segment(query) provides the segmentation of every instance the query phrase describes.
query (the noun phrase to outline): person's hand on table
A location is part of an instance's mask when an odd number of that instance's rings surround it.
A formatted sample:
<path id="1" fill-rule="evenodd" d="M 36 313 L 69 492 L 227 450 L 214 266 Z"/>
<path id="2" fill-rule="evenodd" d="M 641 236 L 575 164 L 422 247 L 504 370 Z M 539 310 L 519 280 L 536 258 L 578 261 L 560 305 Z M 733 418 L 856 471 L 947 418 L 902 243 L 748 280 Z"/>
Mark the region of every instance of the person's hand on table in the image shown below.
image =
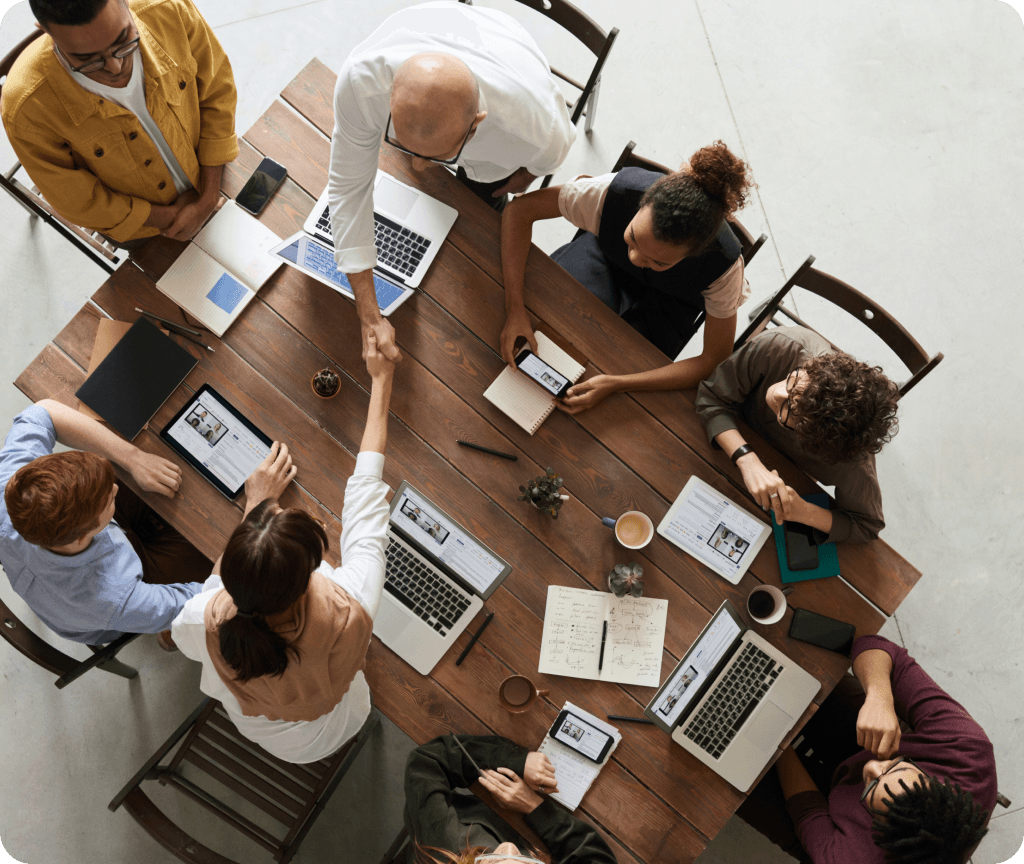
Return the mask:
<path id="1" fill-rule="evenodd" d="M 503 195 L 520 193 L 525 191 L 536 176 L 529 172 L 525 167 L 521 167 L 511 175 L 505 185 L 492 193 L 492 197 L 499 197 Z"/>
<path id="2" fill-rule="evenodd" d="M 895 711 L 891 695 L 887 698 L 883 695 L 869 692 L 858 714 L 856 726 L 857 744 L 870 751 L 879 759 L 890 759 L 898 752 L 901 738 L 901 731 L 899 721 Z"/>
<path id="3" fill-rule="evenodd" d="M 378 349 L 377 339 L 374 331 L 370 330 L 367 335 L 365 358 L 367 370 L 373 380 L 386 380 L 392 377 L 396 364 Z"/>
<path id="4" fill-rule="evenodd" d="M 131 463 L 125 466 L 140 489 L 145 492 L 151 492 L 172 498 L 180 486 L 182 474 L 180 467 L 170 460 L 146 452 L 136 448 Z"/>
<path id="5" fill-rule="evenodd" d="M 402 356 L 395 342 L 395 330 L 388 320 L 381 317 L 375 321 L 361 321 L 362 344 L 363 344 L 362 356 L 365 362 L 368 352 L 368 336 L 371 332 L 375 335 L 377 351 L 383 354 L 385 358 L 395 363 L 401 362 Z"/>
<path id="6" fill-rule="evenodd" d="M 490 792 L 501 805 L 511 810 L 525 814 L 532 813 L 544 800 L 509 768 L 502 767 L 496 770 L 489 769 L 485 770 L 479 779 L 482 786 Z"/>
<path id="7" fill-rule="evenodd" d="M 267 456 L 245 483 L 246 499 L 246 514 L 267 498 L 277 500 L 297 473 L 297 468 L 293 463 L 287 445 L 281 442 L 274 442 Z"/>
<path id="8" fill-rule="evenodd" d="M 529 787 L 535 791 L 550 794 L 558 792 L 557 780 L 554 767 L 547 756 L 534 750 L 527 755 L 523 779 Z"/>
<path id="9" fill-rule="evenodd" d="M 617 392 L 615 376 L 601 374 L 575 384 L 568 390 L 566 395 L 560 403 L 556 403 L 560 409 L 569 414 L 576 414 L 594 407 L 610 395 Z"/>
<path id="10" fill-rule="evenodd" d="M 769 471 L 763 464 L 755 453 L 751 452 L 740 457 L 736 464 L 740 469 L 745 486 L 762 509 L 766 511 L 774 507 L 776 502 L 786 488 L 786 484 L 775 470 Z"/>
<path id="11" fill-rule="evenodd" d="M 510 311 L 507 315 L 500 339 L 501 354 L 504 361 L 511 365 L 515 365 L 516 343 L 521 338 L 525 338 L 530 349 L 536 354 L 538 350 L 538 346 L 534 331 L 525 308 L 521 308 Z"/>

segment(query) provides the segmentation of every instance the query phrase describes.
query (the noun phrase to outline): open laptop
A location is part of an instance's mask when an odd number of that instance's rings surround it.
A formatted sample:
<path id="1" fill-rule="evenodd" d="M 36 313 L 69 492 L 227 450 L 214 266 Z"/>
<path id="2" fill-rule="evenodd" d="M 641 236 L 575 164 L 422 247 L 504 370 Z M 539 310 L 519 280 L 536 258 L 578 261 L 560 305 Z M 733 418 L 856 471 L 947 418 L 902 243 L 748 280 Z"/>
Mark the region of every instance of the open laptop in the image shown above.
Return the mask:
<path id="1" fill-rule="evenodd" d="M 420 673 L 427 675 L 473 619 L 482 606 L 511 571 L 511 566 L 486 547 L 415 488 L 403 481 L 392 499 L 389 521 L 385 588 L 373 631 L 385 644 Z"/>
<path id="2" fill-rule="evenodd" d="M 748 630 L 732 604 L 727 599 L 718 610 L 646 708 L 644 714 L 685 749 L 741 791 L 747 792 L 776 752 L 778 746 L 809 705 L 821 686 L 816 679 L 754 632 Z"/>
<path id="3" fill-rule="evenodd" d="M 459 214 L 455 209 L 377 169 L 373 193 L 375 232 L 378 260 L 374 269 L 386 278 L 410 288 L 417 288 Z M 325 188 L 303 225 L 304 231 L 333 248 L 327 188 Z"/>

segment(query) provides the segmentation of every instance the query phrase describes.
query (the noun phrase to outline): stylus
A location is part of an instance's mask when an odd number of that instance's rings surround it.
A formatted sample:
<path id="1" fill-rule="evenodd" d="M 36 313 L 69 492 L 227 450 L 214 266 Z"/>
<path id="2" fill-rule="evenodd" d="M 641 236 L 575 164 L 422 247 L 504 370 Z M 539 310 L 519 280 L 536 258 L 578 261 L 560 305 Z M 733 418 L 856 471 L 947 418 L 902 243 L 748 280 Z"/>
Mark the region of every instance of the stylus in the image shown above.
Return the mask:
<path id="1" fill-rule="evenodd" d="M 607 719 L 612 720 L 636 723 L 648 724 L 655 725 L 653 721 L 646 718 L 617 715 L 606 715 Z"/>
<path id="2" fill-rule="evenodd" d="M 185 326 L 177 322 L 171 321 L 139 307 L 135 307 L 135 311 L 168 325 L 181 331 L 198 336 L 203 336 L 202 331 L 196 330 Z"/>
<path id="3" fill-rule="evenodd" d="M 466 441 L 457 439 L 457 444 L 473 449 L 513 461 L 517 461 L 517 455 L 509 454 Z"/>

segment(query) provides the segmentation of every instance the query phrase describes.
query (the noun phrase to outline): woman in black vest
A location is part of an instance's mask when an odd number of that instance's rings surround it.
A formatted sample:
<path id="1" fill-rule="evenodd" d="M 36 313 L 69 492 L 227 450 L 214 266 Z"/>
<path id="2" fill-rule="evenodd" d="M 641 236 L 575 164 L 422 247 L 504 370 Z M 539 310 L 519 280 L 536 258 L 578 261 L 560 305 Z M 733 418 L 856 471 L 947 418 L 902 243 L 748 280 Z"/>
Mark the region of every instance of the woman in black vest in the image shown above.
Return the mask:
<path id="1" fill-rule="evenodd" d="M 700 313 L 707 312 L 702 354 L 648 372 L 621 376 L 599 375 L 573 386 L 563 404 L 571 414 L 591 407 L 612 393 L 625 390 L 656 390 L 694 387 L 733 351 L 737 308 L 748 298 L 739 243 L 725 219 L 744 205 L 752 184 L 746 165 L 720 141 L 697 151 L 677 172 L 667 175 L 632 167 L 596 178 L 580 177 L 570 183 L 522 195 L 505 209 L 502 225 L 502 257 L 507 317 L 500 341 L 505 362 L 513 362 L 516 341 L 525 337 L 534 351 L 536 344 L 523 299 L 525 265 L 534 221 L 562 216 L 581 229 L 573 241 L 557 250 L 551 257 L 668 356 L 675 357 L 697 330 Z"/>

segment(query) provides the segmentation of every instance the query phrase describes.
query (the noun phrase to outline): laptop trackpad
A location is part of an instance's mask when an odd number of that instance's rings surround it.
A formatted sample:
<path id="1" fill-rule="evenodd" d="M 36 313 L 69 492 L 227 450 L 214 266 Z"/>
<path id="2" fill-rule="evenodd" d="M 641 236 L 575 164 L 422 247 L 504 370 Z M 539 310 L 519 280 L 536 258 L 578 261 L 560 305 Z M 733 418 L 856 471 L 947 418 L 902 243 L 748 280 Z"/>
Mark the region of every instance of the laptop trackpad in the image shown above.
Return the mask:
<path id="1" fill-rule="evenodd" d="M 767 753 L 774 751 L 780 741 L 795 722 L 792 717 L 772 702 L 768 701 L 763 704 L 759 713 L 754 717 L 752 722 L 743 735 Z"/>
<path id="2" fill-rule="evenodd" d="M 382 599 L 373 628 L 375 634 L 385 642 L 396 640 L 413 621 L 411 618 L 386 599 Z"/>

